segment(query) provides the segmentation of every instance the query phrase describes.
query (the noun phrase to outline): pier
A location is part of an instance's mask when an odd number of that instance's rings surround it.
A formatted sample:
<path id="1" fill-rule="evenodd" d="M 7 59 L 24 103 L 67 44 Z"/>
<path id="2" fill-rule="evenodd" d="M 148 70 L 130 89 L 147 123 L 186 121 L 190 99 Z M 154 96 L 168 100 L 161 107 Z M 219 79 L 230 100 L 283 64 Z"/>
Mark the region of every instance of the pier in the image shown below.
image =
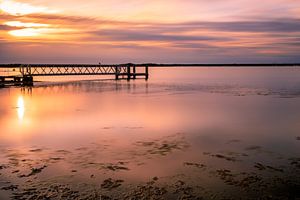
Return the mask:
<path id="1" fill-rule="evenodd" d="M 143 78 L 148 81 L 149 75 L 149 67 L 299 67 L 300 63 L 256 63 L 240 64 L 236 63 L 228 64 L 177 64 L 179 63 L 171 64 L 162 64 L 150 63 L 140 64 L 126 63 L 128 64 L 109 65 L 105 65 L 97 64 L 99 65 L 83 64 L 0 64 L 0 69 L 13 69 L 16 75 L 0 75 L 0 87 L 8 86 L 13 85 L 22 85 L 20 86 L 33 85 L 34 77 L 43 76 L 74 76 L 84 75 L 88 76 L 95 75 L 107 75 L 105 76 L 113 75 L 115 80 L 125 79 L 129 81 L 132 79 Z"/>
<path id="2" fill-rule="evenodd" d="M 78 76 L 83 75 L 87 76 L 104 75 L 108 76 L 110 75 L 114 76 L 115 80 L 125 79 L 129 81 L 132 79 L 143 78 L 148 81 L 149 76 L 148 65 L 123 64 L 119 65 L 106 65 L 72 64 L 1 64 L 0 69 L 12 69 L 12 72 L 16 72 L 16 75 L 0 75 L 0 87 L 14 85 L 19 85 L 24 86 L 33 85 L 34 77 L 45 76 Z"/>

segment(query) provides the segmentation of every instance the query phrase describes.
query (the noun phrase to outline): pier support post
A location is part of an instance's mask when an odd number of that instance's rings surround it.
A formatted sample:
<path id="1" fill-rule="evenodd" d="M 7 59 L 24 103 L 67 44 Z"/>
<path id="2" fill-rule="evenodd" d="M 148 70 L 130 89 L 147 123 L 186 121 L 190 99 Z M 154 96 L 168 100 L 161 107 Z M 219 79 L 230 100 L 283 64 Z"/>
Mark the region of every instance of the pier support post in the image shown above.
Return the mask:
<path id="1" fill-rule="evenodd" d="M 145 80 L 148 80 L 149 76 L 148 65 L 146 65 L 145 68 Z"/>
<path id="2" fill-rule="evenodd" d="M 4 87 L 5 83 L 5 77 L 0 77 L 0 87 Z"/>
<path id="3" fill-rule="evenodd" d="M 22 81 L 24 86 L 32 86 L 33 84 L 33 77 L 31 76 L 24 76 Z"/>
<path id="4" fill-rule="evenodd" d="M 25 66 L 21 65 L 19 66 L 19 70 L 22 76 L 24 76 L 24 67 Z"/>
<path id="5" fill-rule="evenodd" d="M 134 64 L 133 69 L 133 79 L 136 79 L 136 66 Z"/>
<path id="6" fill-rule="evenodd" d="M 129 81 L 131 77 L 131 68 L 129 64 L 127 67 L 127 81 Z"/>
<path id="7" fill-rule="evenodd" d="M 119 69 L 116 65 L 115 70 L 115 80 L 119 80 Z"/>

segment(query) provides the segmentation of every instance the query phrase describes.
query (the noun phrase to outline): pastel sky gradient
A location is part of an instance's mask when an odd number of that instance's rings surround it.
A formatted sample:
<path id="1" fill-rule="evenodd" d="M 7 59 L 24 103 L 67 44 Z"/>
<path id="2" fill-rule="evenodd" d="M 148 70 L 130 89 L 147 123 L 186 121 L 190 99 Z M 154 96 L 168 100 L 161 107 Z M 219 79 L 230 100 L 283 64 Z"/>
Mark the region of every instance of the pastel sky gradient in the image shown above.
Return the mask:
<path id="1" fill-rule="evenodd" d="M 124 63 L 128 62 L 141 63 L 147 62 L 166 63 L 265 63 L 300 62 L 300 0 L 158 0 L 70 0 L 0 0 L 0 63 Z"/>

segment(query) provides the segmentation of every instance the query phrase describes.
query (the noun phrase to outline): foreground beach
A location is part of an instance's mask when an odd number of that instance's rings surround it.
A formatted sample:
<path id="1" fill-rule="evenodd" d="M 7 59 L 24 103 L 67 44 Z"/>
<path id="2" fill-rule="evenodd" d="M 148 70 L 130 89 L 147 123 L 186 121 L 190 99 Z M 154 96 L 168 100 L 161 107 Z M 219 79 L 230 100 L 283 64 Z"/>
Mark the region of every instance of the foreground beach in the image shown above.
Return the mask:
<path id="1" fill-rule="evenodd" d="M 158 68 L 151 71 L 152 76 L 149 81 L 139 80 L 129 82 L 123 81 L 95 81 L 38 83 L 35 87 L 26 89 L 14 88 L 0 90 L 1 115 L 0 120 L 1 131 L 0 136 L 0 199 L 295 199 L 300 198 L 300 134 L 299 117 L 300 72 L 298 68 L 191 68 L 187 70 L 180 68 Z"/>
<path id="2" fill-rule="evenodd" d="M 189 146 L 179 134 L 161 140 L 138 142 L 133 145 L 131 152 L 124 155 L 118 155 L 119 159 L 109 162 L 95 160 L 99 155 L 99 151 L 104 156 L 113 152 L 109 141 L 72 150 L 27 149 L 17 150 L 13 149 L 1 150 L 1 152 L 7 160 L 1 167 L 1 193 L 9 195 L 13 199 L 240 199 L 256 199 L 258 194 L 260 199 L 292 199 L 299 196 L 299 183 L 300 157 L 282 157 L 259 146 L 247 146 L 243 152 L 230 151 L 226 152 L 198 152 L 205 158 L 197 161 L 186 158 L 184 162 L 177 162 L 177 170 L 172 173 L 168 172 L 164 174 L 160 171 L 156 173 L 151 170 L 151 162 L 162 163 L 161 170 L 172 170 L 174 164 L 166 164 L 163 160 L 168 160 L 169 154 L 181 155 Z M 270 165 L 266 162 L 250 161 L 256 157 L 262 155 L 271 157 L 268 161 L 273 160 L 279 160 L 286 165 Z M 135 176 L 141 171 L 145 172 L 142 180 Z M 228 148 L 228 144 L 239 143 L 237 140 L 233 140 L 224 145 Z"/>

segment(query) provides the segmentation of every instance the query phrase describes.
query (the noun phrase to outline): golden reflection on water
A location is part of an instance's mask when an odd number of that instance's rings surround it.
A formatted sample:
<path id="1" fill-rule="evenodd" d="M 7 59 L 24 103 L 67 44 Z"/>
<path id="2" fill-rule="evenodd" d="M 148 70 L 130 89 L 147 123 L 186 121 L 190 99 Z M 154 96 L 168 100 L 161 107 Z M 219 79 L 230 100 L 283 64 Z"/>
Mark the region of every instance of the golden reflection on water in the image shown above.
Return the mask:
<path id="1" fill-rule="evenodd" d="M 24 100 L 23 96 L 19 96 L 17 102 L 17 113 L 19 121 L 23 121 L 25 112 L 25 107 Z"/>

